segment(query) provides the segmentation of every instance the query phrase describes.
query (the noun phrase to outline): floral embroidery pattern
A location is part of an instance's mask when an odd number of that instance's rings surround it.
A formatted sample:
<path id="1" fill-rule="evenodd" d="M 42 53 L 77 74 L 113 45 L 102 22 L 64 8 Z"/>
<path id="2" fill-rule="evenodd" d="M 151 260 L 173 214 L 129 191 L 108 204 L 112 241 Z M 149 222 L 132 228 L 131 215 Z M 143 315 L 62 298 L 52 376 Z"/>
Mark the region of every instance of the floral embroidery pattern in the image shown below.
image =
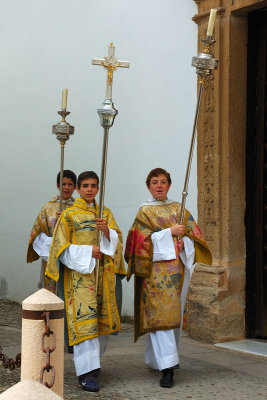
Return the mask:
<path id="1" fill-rule="evenodd" d="M 113 262 L 112 258 L 108 256 L 103 256 L 103 262 L 100 262 L 97 290 L 97 298 L 95 290 L 95 273 L 83 274 L 63 266 L 60 270 L 60 281 L 64 278 L 64 289 L 66 309 L 66 313 L 68 317 L 69 345 L 76 344 L 99 335 L 106 334 L 119 330 L 120 324 L 115 295 L 115 263 L 119 268 L 123 267 L 120 273 L 124 273 L 124 266 L 121 262 L 122 236 L 119 229 L 110 210 L 104 207 L 104 218 L 106 218 L 109 226 L 117 231 L 119 238 L 117 249 Z M 47 271 L 51 276 L 56 278 L 57 274 L 59 257 L 62 251 L 71 243 L 81 245 L 94 245 L 96 242 L 97 232 L 95 226 L 95 221 L 97 209 L 93 207 L 87 208 L 86 202 L 81 199 L 76 199 L 74 206 L 62 213 L 54 233 L 51 248 L 51 256 Z"/>
<path id="2" fill-rule="evenodd" d="M 154 232 L 158 232 L 164 229 L 169 228 L 178 222 L 181 205 L 176 202 L 168 203 L 168 208 L 164 204 L 146 204 L 141 207 L 129 232 L 127 239 L 125 254 L 125 259 L 128 263 L 128 271 L 127 276 L 129 281 L 132 274 L 136 274 L 136 296 L 135 301 L 137 305 L 135 311 L 140 317 L 136 326 L 136 338 L 146 332 L 165 329 L 178 328 L 181 323 L 181 294 L 183 282 L 184 270 L 184 266 L 179 256 L 178 245 L 178 239 L 173 237 L 176 259 L 168 261 L 153 262 L 153 247 L 151 236 Z M 186 227 L 186 235 L 195 241 L 195 249 L 198 245 L 200 249 L 200 255 L 210 260 L 210 253 L 202 234 L 199 228 L 190 213 L 186 209 L 185 213 L 184 224 Z"/>

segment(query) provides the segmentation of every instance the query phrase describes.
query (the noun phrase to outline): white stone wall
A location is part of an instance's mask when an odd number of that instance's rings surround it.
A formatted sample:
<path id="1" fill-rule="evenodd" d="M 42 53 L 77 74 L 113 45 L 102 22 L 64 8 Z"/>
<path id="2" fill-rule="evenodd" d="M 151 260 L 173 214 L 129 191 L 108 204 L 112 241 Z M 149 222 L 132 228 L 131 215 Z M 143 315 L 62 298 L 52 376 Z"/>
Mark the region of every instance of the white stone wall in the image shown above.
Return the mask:
<path id="1" fill-rule="evenodd" d="M 40 271 L 40 263 L 25 264 L 28 237 L 34 220 L 42 205 L 56 193 L 55 177 L 59 169 L 60 145 L 51 131 L 52 124 L 58 123 L 62 88 L 69 88 L 68 109 L 72 112 L 68 122 L 75 126 L 75 134 L 66 145 L 65 168 L 74 170 L 78 174 L 85 170 L 96 170 L 100 175 L 102 143 L 102 132 L 96 111 L 104 99 L 106 74 L 102 68 L 90 65 L 92 57 L 106 56 L 108 43 L 113 40 L 118 58 L 131 61 L 130 69 L 121 69 L 114 74 L 113 95 L 114 105 L 120 111 L 110 132 L 106 194 L 106 205 L 112 209 L 125 237 L 140 204 L 146 201 L 148 193 L 145 186 L 145 178 L 152 168 L 160 166 L 169 170 L 174 181 L 169 198 L 180 200 L 190 143 L 196 100 L 196 72 L 191 66 L 191 57 L 196 54 L 197 28 L 190 18 L 198 11 L 193 0 L 104 0 L 100 1 L 84 0 L 26 0 L 1 1 L 0 36 L 0 88 L 1 155 L 0 160 L 2 188 L 0 233 L 1 237 L 0 277 L 7 282 L 6 298 L 20 301 L 35 291 Z M 197 210 L 196 159 L 194 157 L 187 206 L 196 217 Z M 133 282 L 124 283 L 123 313 L 133 313 Z"/>

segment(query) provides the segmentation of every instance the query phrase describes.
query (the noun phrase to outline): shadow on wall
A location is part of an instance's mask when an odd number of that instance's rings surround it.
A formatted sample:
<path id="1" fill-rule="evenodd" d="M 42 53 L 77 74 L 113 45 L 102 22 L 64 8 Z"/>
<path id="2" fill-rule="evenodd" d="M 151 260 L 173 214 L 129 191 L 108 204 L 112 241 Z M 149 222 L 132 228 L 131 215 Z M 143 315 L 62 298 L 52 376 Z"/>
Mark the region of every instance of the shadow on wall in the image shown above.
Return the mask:
<path id="1" fill-rule="evenodd" d="M 7 282 L 5 278 L 1 278 L 0 281 L 0 297 L 3 297 L 7 295 L 8 290 L 8 286 Z"/>

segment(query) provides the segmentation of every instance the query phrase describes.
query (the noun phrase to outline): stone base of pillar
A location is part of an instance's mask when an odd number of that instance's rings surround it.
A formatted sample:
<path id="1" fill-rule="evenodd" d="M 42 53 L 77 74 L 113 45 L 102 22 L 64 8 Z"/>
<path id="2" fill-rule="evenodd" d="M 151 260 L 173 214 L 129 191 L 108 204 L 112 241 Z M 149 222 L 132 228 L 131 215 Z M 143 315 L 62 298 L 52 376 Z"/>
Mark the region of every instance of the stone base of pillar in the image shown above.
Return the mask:
<path id="1" fill-rule="evenodd" d="M 246 279 L 245 270 L 245 266 L 210 266 L 198 263 L 193 274 L 188 294 L 187 306 L 188 316 L 188 333 L 191 338 L 206 342 L 213 343 L 243 339 L 245 336 L 245 285 Z"/>

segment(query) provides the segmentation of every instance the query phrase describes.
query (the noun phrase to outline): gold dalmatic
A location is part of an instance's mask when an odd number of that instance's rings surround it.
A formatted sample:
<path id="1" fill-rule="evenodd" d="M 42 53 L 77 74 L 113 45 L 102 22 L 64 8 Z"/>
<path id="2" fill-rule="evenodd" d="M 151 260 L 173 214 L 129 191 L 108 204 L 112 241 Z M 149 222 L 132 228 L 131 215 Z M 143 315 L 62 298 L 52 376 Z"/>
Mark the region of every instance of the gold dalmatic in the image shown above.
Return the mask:
<path id="1" fill-rule="evenodd" d="M 33 246 L 33 242 L 38 235 L 43 232 L 48 236 L 52 237 L 58 218 L 57 213 L 59 210 L 59 196 L 57 195 L 44 205 L 38 215 L 34 223 L 30 236 L 28 245 L 27 258 L 27 263 L 30 263 L 39 259 L 39 255 L 34 251 Z M 42 260 L 42 264 L 43 278 L 45 288 L 49 290 L 54 293 L 56 293 L 56 285 L 54 281 L 44 275 L 47 263 L 43 260 Z M 74 198 L 71 198 L 63 202 L 63 211 L 74 204 Z"/>
<path id="2" fill-rule="evenodd" d="M 97 295 L 96 297 L 95 276 L 94 272 L 87 274 L 82 274 L 65 266 L 61 263 L 59 258 L 61 254 L 70 244 L 85 245 L 95 245 L 97 240 L 96 219 L 98 212 L 98 206 L 88 205 L 83 199 L 79 198 L 75 200 L 74 206 L 68 209 L 62 214 L 54 232 L 48 263 L 45 274 L 57 282 L 59 279 L 59 289 L 63 288 L 68 327 L 69 344 L 73 345 L 92 338 L 120 330 L 120 320 L 117 308 L 115 293 L 115 273 L 126 275 L 122 254 L 122 235 L 109 208 L 104 207 L 103 216 L 106 220 L 109 227 L 117 231 L 119 239 L 114 257 L 114 261 L 111 257 L 104 255 L 100 263 L 97 290 Z"/>
<path id="3" fill-rule="evenodd" d="M 128 264 L 128 281 L 133 273 L 135 276 L 135 340 L 144 333 L 159 330 L 179 328 L 181 323 L 181 293 L 183 285 L 184 273 L 184 264 L 179 256 L 178 243 L 178 237 L 173 237 L 174 245 L 176 253 L 176 260 L 153 262 L 153 246 L 151 238 L 152 234 L 177 224 L 179 217 L 181 206 L 179 202 L 167 202 L 147 203 L 141 207 L 131 228 L 128 234 L 125 253 L 125 259 Z M 186 209 L 185 213 L 184 224 L 186 228 L 185 235 L 194 241 L 195 249 L 195 261 L 211 264 L 211 255 L 201 232 L 191 214 Z"/>

